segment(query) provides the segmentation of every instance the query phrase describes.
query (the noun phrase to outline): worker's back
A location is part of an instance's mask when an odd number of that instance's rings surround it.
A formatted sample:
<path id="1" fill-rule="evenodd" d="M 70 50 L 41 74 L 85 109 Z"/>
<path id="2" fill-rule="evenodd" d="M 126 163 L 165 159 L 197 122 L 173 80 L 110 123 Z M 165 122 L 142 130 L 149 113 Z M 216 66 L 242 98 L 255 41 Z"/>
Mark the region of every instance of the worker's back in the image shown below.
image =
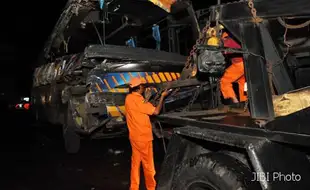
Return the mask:
<path id="1" fill-rule="evenodd" d="M 224 47 L 229 48 L 240 49 L 241 47 L 239 43 L 237 42 L 232 38 L 228 36 L 224 38 L 222 38 L 222 39 Z M 230 54 L 231 58 L 231 62 L 234 63 L 238 63 L 243 62 L 243 58 L 242 54 L 229 52 L 227 52 L 223 53 L 227 55 Z"/>
<path id="2" fill-rule="evenodd" d="M 129 136 L 130 140 L 139 141 L 151 141 L 153 140 L 152 131 L 152 127 L 149 116 L 153 114 L 155 110 L 155 107 L 150 103 L 145 103 L 144 100 L 143 96 L 136 92 L 134 92 L 127 95 L 125 102 L 126 116 L 127 124 L 129 131 Z"/>

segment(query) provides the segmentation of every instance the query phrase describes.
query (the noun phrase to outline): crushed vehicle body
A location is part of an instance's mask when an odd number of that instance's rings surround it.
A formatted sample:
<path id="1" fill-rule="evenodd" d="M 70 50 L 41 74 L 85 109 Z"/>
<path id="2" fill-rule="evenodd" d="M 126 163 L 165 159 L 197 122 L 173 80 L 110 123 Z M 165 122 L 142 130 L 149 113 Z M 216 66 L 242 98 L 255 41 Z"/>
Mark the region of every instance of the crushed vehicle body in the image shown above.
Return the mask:
<path id="1" fill-rule="evenodd" d="M 98 47 L 94 46 L 87 47 L 84 53 L 77 54 L 61 57 L 53 63 L 50 63 L 37 68 L 34 73 L 34 89 L 35 99 L 45 108 L 43 105 L 58 105 L 59 103 L 66 104 L 69 100 L 73 110 L 77 110 L 77 112 L 73 113 L 75 122 L 84 133 L 89 133 L 102 125 L 100 123 L 111 122 L 117 119 L 124 122 L 123 114 L 125 114 L 124 105 L 125 98 L 128 91 L 128 83 L 131 78 L 138 77 L 145 79 L 147 83 L 159 84 L 163 82 L 177 80 L 180 76 L 180 72 L 183 66 L 183 57 L 178 55 L 172 57 L 175 59 L 170 62 L 167 60 L 157 60 L 155 56 L 159 53 L 161 58 L 170 53 L 150 51 L 138 48 L 130 49 L 126 47 L 106 45 L 103 49 L 100 44 Z M 152 55 L 150 60 L 135 60 L 134 57 L 130 58 L 131 55 L 140 54 L 140 50 L 145 54 Z M 155 94 L 159 86 L 153 86 L 150 90 L 150 94 Z M 87 114 L 93 115 L 98 114 L 98 118 L 91 121 Z M 59 122 L 50 117 L 52 123 Z M 125 55 L 116 51 L 116 49 L 126 53 Z M 51 112 L 46 115 L 52 116 Z M 177 56 L 181 59 L 177 60 Z M 134 52 L 129 51 L 134 50 Z"/>
<path id="2" fill-rule="evenodd" d="M 145 96 L 151 99 L 160 91 L 164 83 L 175 81 L 180 78 L 186 57 L 176 53 L 137 47 L 129 47 L 120 45 L 109 45 L 102 42 L 116 37 L 114 42 L 118 44 L 120 37 L 124 45 L 126 40 L 130 38 L 130 34 L 126 36 L 117 34 L 123 26 L 108 24 L 106 33 L 111 33 L 102 37 L 101 28 L 100 14 L 102 11 L 99 7 L 99 1 L 85 1 L 69 1 L 60 17 L 39 58 L 38 66 L 34 69 L 32 95 L 32 107 L 38 121 L 62 125 L 66 149 L 70 153 L 78 152 L 80 145 L 80 138 L 86 136 L 94 139 L 99 138 L 112 138 L 126 134 L 124 102 L 128 91 L 128 81 L 134 77 L 139 77 L 146 81 L 148 88 Z M 165 105 L 167 110 L 171 110 L 193 94 L 192 89 L 182 90 L 182 96 L 168 98 Z M 118 18 L 122 21 L 121 25 L 141 27 L 138 21 L 129 16 L 113 17 L 114 19 Z M 163 17 L 167 14 L 161 8 L 153 6 L 151 2 L 141 4 Z M 117 31 L 109 31 L 109 27 L 113 28 Z"/>
<path id="3" fill-rule="evenodd" d="M 307 28 L 309 24 L 310 13 L 309 4 L 306 0 L 292 1 L 253 1 L 249 0 L 215 5 L 210 7 L 209 21 L 202 31 L 201 37 L 212 27 L 219 28 L 219 24 L 242 45 L 240 49 L 228 48 L 221 46 L 210 46 L 205 44 L 203 39 L 199 38 L 191 56 L 185 70 L 189 73 L 193 70 L 197 70 L 196 78 L 200 84 L 190 76 L 186 79 L 176 81 L 172 87 L 177 94 L 180 89 L 191 86 L 196 89 L 198 85 L 209 89 L 209 93 L 202 94 L 198 92 L 188 104 L 193 105 L 202 103 L 206 104 L 205 109 L 201 107 L 178 111 L 172 110 L 154 118 L 159 122 L 176 126 L 169 135 L 170 140 L 162 167 L 159 173 L 158 190 L 179 189 L 185 190 L 194 189 L 228 190 L 233 189 L 273 189 L 308 189 L 310 182 L 310 165 L 309 161 L 310 133 L 309 76 L 310 60 Z M 220 79 L 225 70 L 223 58 L 227 52 L 243 55 L 245 75 L 247 87 L 246 93 L 248 98 L 244 107 L 236 107 L 224 104 L 220 96 Z M 202 76 L 207 76 L 204 81 Z"/>

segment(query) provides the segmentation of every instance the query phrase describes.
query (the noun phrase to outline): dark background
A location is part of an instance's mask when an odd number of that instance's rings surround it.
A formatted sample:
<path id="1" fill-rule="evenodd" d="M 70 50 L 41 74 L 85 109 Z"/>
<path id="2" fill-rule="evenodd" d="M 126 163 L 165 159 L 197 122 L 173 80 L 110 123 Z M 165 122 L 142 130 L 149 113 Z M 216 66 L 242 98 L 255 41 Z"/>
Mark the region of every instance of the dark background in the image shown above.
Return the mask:
<path id="1" fill-rule="evenodd" d="M 31 112 L 22 110 L 8 111 L 8 104 L 16 104 L 21 96 L 29 96 L 32 83 L 32 74 L 38 55 L 42 51 L 44 44 L 58 19 L 67 0 L 39 1 L 18 1 L 7 2 L 1 6 L 0 16 L 1 20 L 0 35 L 0 104 L 1 117 L 0 148 L 1 161 L 0 166 L 0 189 L 21 190 L 110 190 L 119 190 L 128 189 L 129 182 L 131 149 L 128 141 L 128 137 L 124 137 L 105 140 L 93 140 L 83 139 L 80 152 L 75 155 L 70 155 L 65 152 L 61 126 L 48 126 L 34 122 L 34 118 Z M 157 154 L 154 159 L 158 171 L 164 154 L 161 140 L 155 140 L 154 145 L 154 150 Z M 143 178 L 141 184 L 143 185 Z"/>
<path id="2" fill-rule="evenodd" d="M 47 39 L 56 23 L 67 1 L 63 0 L 43 1 L 37 0 L 27 1 L 19 0 L 17 1 L 6 1 L 5 4 L 1 4 L 2 8 L 0 12 L 1 19 L 0 40 L 0 61 L 1 65 L 0 74 L 0 87 L 1 85 L 0 94 L 4 94 L 10 98 L 29 95 L 32 82 L 32 72 L 39 53 L 43 50 L 44 43 Z M 215 0 L 203 3 L 203 7 L 200 1 L 193 1 L 194 8 L 197 9 L 206 7 L 210 4 L 216 4 Z M 191 43 L 187 45 L 191 48 Z"/>
<path id="3" fill-rule="evenodd" d="M 38 54 L 42 49 L 45 41 L 53 28 L 67 0 L 41 1 L 37 0 L 31 1 L 23 1 L 19 0 L 17 1 L 12 1 L 1 5 L 2 9 L 0 14 L 1 16 L 2 25 L 0 31 L 0 64 L 1 62 L 0 77 L 1 93 L 4 93 L 8 97 L 12 98 L 21 95 L 28 95 L 31 87 L 32 78 L 31 74 L 33 69 L 34 62 L 36 61 Z"/>
<path id="4" fill-rule="evenodd" d="M 129 182 L 131 149 L 127 137 L 96 141 L 85 140 L 82 145 L 81 150 L 77 155 L 68 155 L 64 150 L 61 127 L 56 128 L 52 125 L 52 129 L 42 126 L 37 126 L 31 116 L 23 112 L 19 113 L 7 113 L 1 109 L 0 156 L 1 154 L 0 171 L 0 189 L 21 190 L 72 190 L 119 190 L 128 189 Z M 26 1 L 7 1 L 1 4 L 0 19 L 1 17 L 0 36 L 0 93 L 1 103 L 13 99 L 17 99 L 21 96 L 26 96 L 30 93 L 32 81 L 32 73 L 38 54 L 42 51 L 44 44 L 58 19 L 66 0 L 49 0 L 51 1 L 38 0 Z M 154 144 L 155 160 L 156 169 L 159 173 L 162 160 L 164 155 L 162 141 L 155 138 Z M 200 1 L 205 7 L 209 4 L 215 4 L 216 0 L 208 1 L 196 0 Z M 197 4 L 196 9 L 203 7 Z M 143 178 L 141 181 L 143 185 Z"/>

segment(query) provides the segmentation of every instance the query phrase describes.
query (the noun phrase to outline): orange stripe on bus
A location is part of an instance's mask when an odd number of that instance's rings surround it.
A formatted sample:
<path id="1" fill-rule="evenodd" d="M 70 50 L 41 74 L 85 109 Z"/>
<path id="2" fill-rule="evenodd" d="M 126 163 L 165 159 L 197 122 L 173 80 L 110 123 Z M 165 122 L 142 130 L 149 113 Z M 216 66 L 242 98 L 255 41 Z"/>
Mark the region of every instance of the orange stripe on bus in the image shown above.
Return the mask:
<path id="1" fill-rule="evenodd" d="M 107 112 L 110 113 L 111 116 L 114 117 L 121 116 L 121 114 L 118 110 L 116 106 L 106 106 L 107 108 Z"/>
<path id="2" fill-rule="evenodd" d="M 163 73 L 161 72 L 158 74 L 160 78 L 162 81 L 162 82 L 166 82 L 167 81 Z"/>
<path id="3" fill-rule="evenodd" d="M 124 83 L 127 83 L 127 81 L 122 73 L 121 75 L 120 73 L 121 78 L 123 79 Z"/>
<path id="4" fill-rule="evenodd" d="M 130 73 L 132 72 L 129 72 L 130 78 L 134 78 L 132 74 Z"/>
<path id="5" fill-rule="evenodd" d="M 104 82 L 107 87 L 110 91 L 115 92 L 115 90 L 111 88 L 106 79 L 104 79 Z"/>
<path id="6" fill-rule="evenodd" d="M 96 86 L 100 93 L 101 91 L 102 93 L 102 90 L 98 83 L 96 83 Z"/>
<path id="7" fill-rule="evenodd" d="M 151 76 L 146 76 L 147 81 L 150 83 L 154 83 L 154 82 Z"/>
<path id="8" fill-rule="evenodd" d="M 121 112 L 125 115 L 125 106 L 118 106 Z"/>
<path id="9" fill-rule="evenodd" d="M 173 79 L 176 80 L 177 80 L 177 77 L 175 73 L 172 72 L 170 73 Z"/>
<path id="10" fill-rule="evenodd" d="M 161 81 L 159 77 L 156 73 L 153 73 L 152 75 L 156 83 L 161 83 Z"/>
<path id="11" fill-rule="evenodd" d="M 112 78 L 113 82 L 114 80 L 115 86 L 119 86 L 118 82 L 117 81 L 113 75 Z M 120 89 L 115 88 L 115 92 L 116 91 L 120 92 Z"/>
<path id="12" fill-rule="evenodd" d="M 172 79 L 169 73 L 167 72 L 164 73 L 168 81 L 172 81 Z"/>
<path id="13" fill-rule="evenodd" d="M 114 76 L 112 76 L 112 79 L 117 87 L 119 84 Z"/>
<path id="14" fill-rule="evenodd" d="M 142 81 L 146 83 L 147 82 L 145 78 L 141 76 L 140 72 L 138 72 L 138 75 Z"/>

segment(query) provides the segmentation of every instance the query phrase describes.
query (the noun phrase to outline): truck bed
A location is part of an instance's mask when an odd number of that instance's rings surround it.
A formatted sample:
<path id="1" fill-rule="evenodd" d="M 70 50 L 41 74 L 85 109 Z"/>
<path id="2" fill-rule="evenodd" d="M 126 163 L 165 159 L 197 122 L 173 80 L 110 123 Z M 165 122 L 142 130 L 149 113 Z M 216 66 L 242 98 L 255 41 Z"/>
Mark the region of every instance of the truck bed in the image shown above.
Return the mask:
<path id="1" fill-rule="evenodd" d="M 252 140 L 265 139 L 276 142 L 304 146 L 310 146 L 310 130 L 309 126 L 310 120 L 310 108 L 308 108 L 284 117 L 280 117 L 263 125 L 259 125 L 255 119 L 251 118 L 249 114 L 231 111 L 232 112 L 222 111 L 210 110 L 191 112 L 170 113 L 157 116 L 156 119 L 163 123 L 180 126 L 179 128 L 174 128 L 174 133 L 191 137 L 218 142 L 222 141 L 226 144 L 230 144 L 235 146 L 242 147 L 250 141 Z"/>

